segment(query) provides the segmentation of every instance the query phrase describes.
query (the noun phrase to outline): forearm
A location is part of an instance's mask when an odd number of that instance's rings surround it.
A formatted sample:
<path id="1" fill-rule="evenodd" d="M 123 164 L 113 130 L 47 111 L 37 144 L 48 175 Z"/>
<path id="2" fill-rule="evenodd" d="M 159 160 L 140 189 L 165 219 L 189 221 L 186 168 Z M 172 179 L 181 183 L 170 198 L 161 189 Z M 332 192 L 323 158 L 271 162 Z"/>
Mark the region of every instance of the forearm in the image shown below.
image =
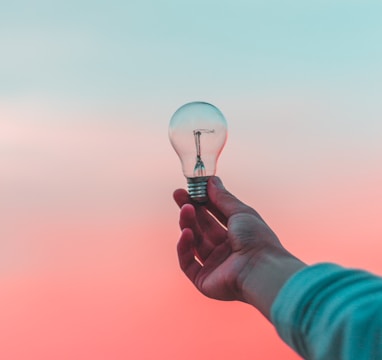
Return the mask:
<path id="1" fill-rule="evenodd" d="M 270 312 L 273 302 L 284 283 L 295 273 L 306 266 L 303 262 L 298 259 L 281 247 L 273 247 L 275 248 L 264 249 L 261 253 L 251 258 L 247 265 L 242 277 L 242 292 L 244 301 L 256 307 L 266 318 L 270 320 Z"/>
<path id="2" fill-rule="evenodd" d="M 382 279 L 365 271 L 346 269 L 333 264 L 324 263 L 308 267 L 294 276 L 281 290 L 272 307 L 272 319 L 275 326 L 282 339 L 300 354 L 304 359 L 346 359 L 365 360 L 382 358 L 382 333 L 381 329 L 382 317 Z"/>

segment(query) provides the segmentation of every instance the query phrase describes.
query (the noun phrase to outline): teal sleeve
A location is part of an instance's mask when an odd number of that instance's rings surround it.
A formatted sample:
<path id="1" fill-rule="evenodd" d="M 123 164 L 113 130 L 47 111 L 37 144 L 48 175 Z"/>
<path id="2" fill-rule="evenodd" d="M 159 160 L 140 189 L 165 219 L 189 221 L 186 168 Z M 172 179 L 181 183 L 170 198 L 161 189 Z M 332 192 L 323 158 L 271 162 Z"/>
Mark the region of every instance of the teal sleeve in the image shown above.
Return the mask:
<path id="1" fill-rule="evenodd" d="M 271 318 L 281 338 L 299 354 L 306 359 L 320 359 L 336 360 L 347 359 L 364 360 L 382 359 L 382 279 L 365 271 L 348 269 L 330 263 L 324 263 L 305 268 L 293 275 L 281 289 L 272 306 L 271 313 Z"/>

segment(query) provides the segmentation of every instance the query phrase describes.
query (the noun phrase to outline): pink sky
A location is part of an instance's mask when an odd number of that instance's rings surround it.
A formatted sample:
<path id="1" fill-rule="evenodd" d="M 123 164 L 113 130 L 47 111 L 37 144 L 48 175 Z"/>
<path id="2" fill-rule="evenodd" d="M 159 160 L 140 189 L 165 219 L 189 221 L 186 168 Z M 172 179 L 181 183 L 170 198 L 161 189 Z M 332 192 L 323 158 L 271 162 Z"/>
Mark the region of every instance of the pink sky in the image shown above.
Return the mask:
<path id="1" fill-rule="evenodd" d="M 172 190 L 185 185 L 178 160 L 167 139 L 168 118 L 160 118 L 162 125 L 149 129 L 135 117 L 134 132 L 128 115 L 121 123 L 122 113 L 111 122 L 104 121 L 88 122 L 75 117 L 69 122 L 49 122 L 51 110 L 42 108 L 38 119 L 32 118 L 29 112 L 8 104 L 3 107 L 0 140 L 2 145 L 0 188 L 1 237 L 0 274 L 2 293 L 0 304 L 0 359 L 186 359 L 237 358 L 298 359 L 279 339 L 274 330 L 258 312 L 247 305 L 236 303 L 222 303 L 205 298 L 197 292 L 179 270 L 175 249 L 179 233 L 177 223 L 178 211 L 171 198 Z M 218 172 L 230 190 L 257 209 L 274 229 L 286 246 L 307 262 L 333 261 L 382 273 L 380 258 L 382 226 L 379 220 L 382 209 L 380 155 L 372 151 L 374 144 L 366 143 L 363 151 L 360 143 L 353 148 L 352 137 L 341 138 L 339 144 L 329 139 L 321 152 L 314 142 L 314 137 L 305 139 L 288 127 L 282 133 L 290 136 L 287 140 L 277 132 L 269 141 L 255 140 L 246 131 L 247 119 L 231 119 L 231 133 L 219 164 Z M 272 133 L 272 118 L 278 116 L 270 114 L 270 121 L 259 126 L 264 133 Z M 249 162 L 241 154 L 253 151 L 254 155 Z M 89 111 L 84 119 L 98 116 Z"/>

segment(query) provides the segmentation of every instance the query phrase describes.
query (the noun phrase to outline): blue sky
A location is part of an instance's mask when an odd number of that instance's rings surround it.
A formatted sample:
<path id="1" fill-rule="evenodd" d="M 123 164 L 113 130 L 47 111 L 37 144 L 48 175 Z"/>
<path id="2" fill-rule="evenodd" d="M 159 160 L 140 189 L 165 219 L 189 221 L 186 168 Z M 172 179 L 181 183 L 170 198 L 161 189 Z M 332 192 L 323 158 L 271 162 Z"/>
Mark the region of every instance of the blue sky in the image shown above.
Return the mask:
<path id="1" fill-rule="evenodd" d="M 314 147 L 315 156 L 321 152 L 322 138 L 333 142 L 333 151 L 345 152 L 355 146 L 373 156 L 377 153 L 382 124 L 382 105 L 379 97 L 382 92 L 382 3 L 378 1 L 200 1 L 137 1 L 21 1 L 2 3 L 0 17 L 0 107 L 16 114 L 9 121 L 29 122 L 40 121 L 63 123 L 79 122 L 124 122 L 136 128 L 142 127 L 162 136 L 163 146 L 168 146 L 167 126 L 172 113 L 183 103 L 196 100 L 209 101 L 219 107 L 227 117 L 232 138 L 268 144 L 276 142 L 292 151 L 291 155 L 312 156 L 309 151 L 301 152 L 302 147 Z"/>
<path id="2" fill-rule="evenodd" d="M 0 17 L 0 42 L 2 51 L 0 73 L 0 94 L 4 96 L 17 96 L 38 94 L 60 98 L 100 99 L 121 102 L 163 99 L 167 101 L 174 96 L 181 98 L 227 96 L 280 89 L 315 88 L 343 91 L 379 91 L 382 78 L 382 48 L 380 40 L 382 33 L 382 4 L 378 1 L 241 1 L 71 1 L 62 2 L 42 1 L 25 1 L 3 2 Z"/>

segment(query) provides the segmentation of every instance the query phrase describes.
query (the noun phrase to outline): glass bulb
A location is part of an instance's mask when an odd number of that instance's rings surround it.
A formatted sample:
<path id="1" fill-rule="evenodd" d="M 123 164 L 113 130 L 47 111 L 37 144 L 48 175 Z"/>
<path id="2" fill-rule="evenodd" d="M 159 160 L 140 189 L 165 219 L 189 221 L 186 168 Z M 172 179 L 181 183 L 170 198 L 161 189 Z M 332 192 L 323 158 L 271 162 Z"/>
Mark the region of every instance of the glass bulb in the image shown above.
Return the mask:
<path id="1" fill-rule="evenodd" d="M 203 202 L 207 201 L 207 186 L 208 178 L 216 174 L 216 164 L 219 156 L 225 144 L 227 136 L 227 123 L 225 118 L 221 111 L 211 104 L 204 102 L 191 102 L 182 106 L 175 112 L 170 121 L 169 128 L 169 137 L 172 145 L 179 157 L 182 165 L 182 169 L 188 183 L 188 190 L 191 198 L 198 202 Z"/>

